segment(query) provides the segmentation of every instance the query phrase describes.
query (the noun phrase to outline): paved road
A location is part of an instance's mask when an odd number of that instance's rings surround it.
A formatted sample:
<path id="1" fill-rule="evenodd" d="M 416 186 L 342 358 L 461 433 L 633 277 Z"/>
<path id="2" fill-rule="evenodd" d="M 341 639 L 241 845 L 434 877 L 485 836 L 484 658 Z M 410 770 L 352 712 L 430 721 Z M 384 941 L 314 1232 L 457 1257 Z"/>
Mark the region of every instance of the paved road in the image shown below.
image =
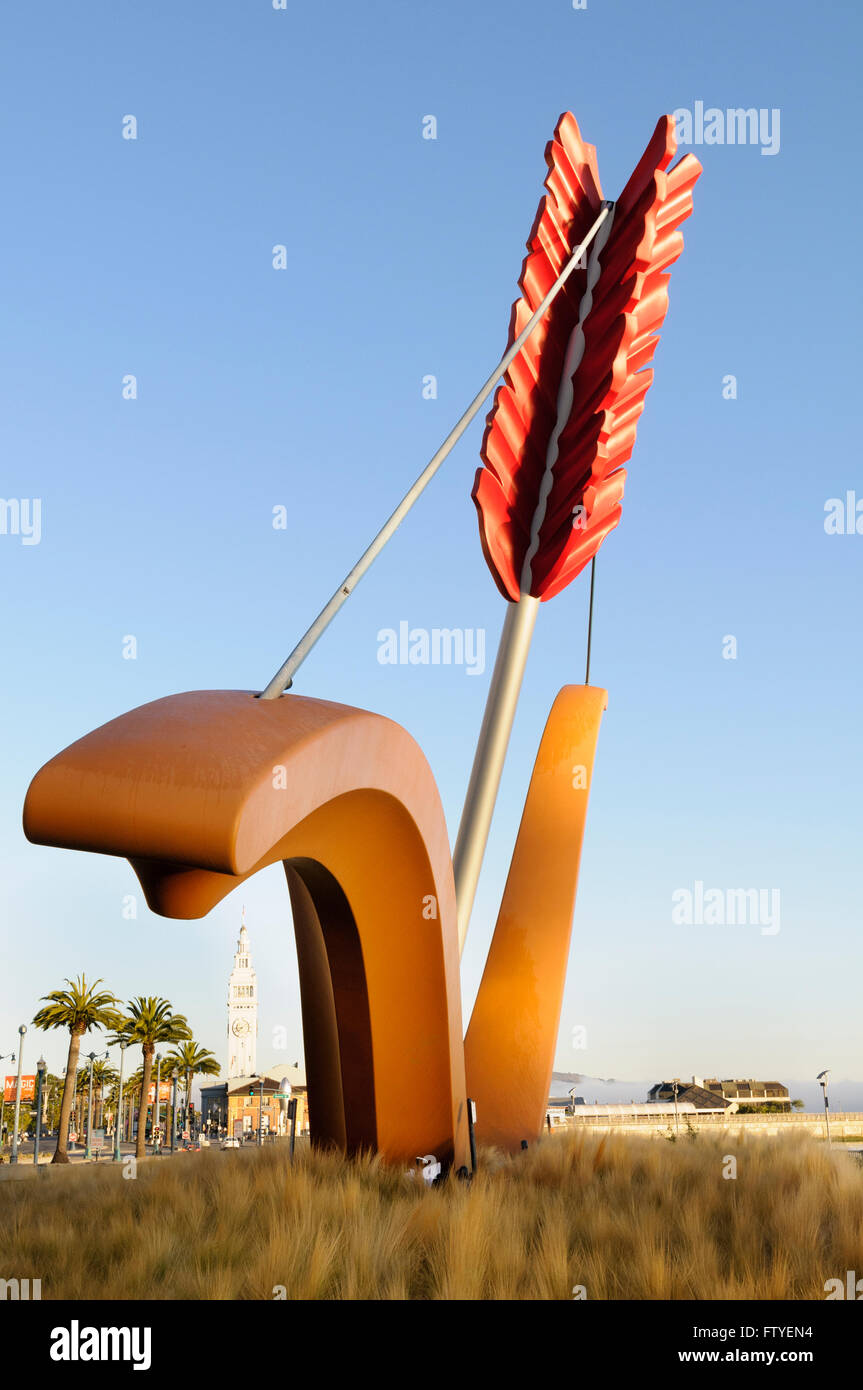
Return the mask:
<path id="1" fill-rule="evenodd" d="M 3 1151 L 4 1162 L 0 1166 L 0 1179 L 9 1176 L 18 1169 L 32 1169 L 34 1144 L 30 1141 L 18 1145 L 18 1165 L 11 1165 L 9 1146 L 5 1147 Z M 40 1141 L 40 1152 L 39 1161 L 40 1167 L 50 1164 L 56 1145 L 56 1138 Z M 110 1163 L 113 1161 L 113 1140 L 104 1144 L 98 1158 L 95 1148 L 90 1162 Z M 86 1162 L 84 1146 L 70 1145 L 67 1152 L 71 1163 L 76 1165 Z M 121 1159 L 135 1154 L 135 1142 L 120 1144 Z M 148 1143 L 146 1151 L 147 1158 L 152 1156 L 152 1148 Z M 170 1157 L 170 1150 L 166 1148 L 161 1151 L 163 1157 Z"/>
<path id="2" fill-rule="evenodd" d="M 3 1150 L 3 1162 L 0 1166 L 0 1180 L 27 1171 L 32 1172 L 34 1143 L 30 1140 L 19 1144 L 17 1165 L 10 1165 L 10 1152 L 8 1144 Z M 40 1167 L 49 1165 L 56 1146 L 56 1138 L 44 1139 L 40 1143 Z M 90 1162 L 111 1163 L 113 1159 L 113 1140 L 106 1140 L 98 1157 L 95 1148 Z M 84 1145 L 75 1145 L 68 1146 L 69 1162 L 76 1165 L 86 1162 Z M 121 1159 L 135 1154 L 135 1142 L 121 1144 Z M 170 1158 L 170 1149 L 166 1147 L 159 1152 L 161 1157 Z M 221 1142 L 214 1139 L 209 1146 L 218 1151 Z M 152 1146 L 148 1144 L 145 1152 L 148 1158 L 153 1156 Z M 251 1143 L 243 1143 L 242 1148 L 251 1148 L 257 1146 Z M 280 1142 L 288 1141 L 280 1137 Z"/>

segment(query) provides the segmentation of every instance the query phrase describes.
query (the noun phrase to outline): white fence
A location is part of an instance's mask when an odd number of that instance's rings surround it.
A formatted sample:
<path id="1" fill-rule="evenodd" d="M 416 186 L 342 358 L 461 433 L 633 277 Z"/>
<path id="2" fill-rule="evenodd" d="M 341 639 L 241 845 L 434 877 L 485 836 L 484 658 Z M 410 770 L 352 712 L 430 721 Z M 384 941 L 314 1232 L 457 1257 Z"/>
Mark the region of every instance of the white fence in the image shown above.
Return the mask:
<path id="1" fill-rule="evenodd" d="M 590 1115 L 579 1116 L 577 1107 L 575 1113 L 567 1116 L 564 1122 L 552 1126 L 555 1131 L 576 1128 L 596 1128 L 635 1132 L 655 1132 L 665 1134 L 670 1130 L 685 1134 L 690 1130 L 730 1130 L 772 1134 L 795 1132 L 810 1133 L 820 1137 L 826 1137 L 824 1114 L 793 1112 L 788 1113 L 758 1114 L 739 1112 L 730 1115 L 724 1112 L 688 1114 L 680 1114 L 676 1127 L 674 1116 L 639 1115 L 623 1110 L 618 1114 Z M 833 1139 L 863 1138 L 863 1112 L 837 1112 L 830 1114 L 830 1132 Z"/>

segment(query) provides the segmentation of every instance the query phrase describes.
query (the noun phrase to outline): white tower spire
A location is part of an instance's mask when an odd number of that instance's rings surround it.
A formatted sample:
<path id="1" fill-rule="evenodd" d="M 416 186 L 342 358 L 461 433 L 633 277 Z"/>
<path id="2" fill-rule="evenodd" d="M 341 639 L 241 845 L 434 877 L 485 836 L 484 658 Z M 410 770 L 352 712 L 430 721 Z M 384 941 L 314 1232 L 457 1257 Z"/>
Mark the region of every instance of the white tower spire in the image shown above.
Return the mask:
<path id="1" fill-rule="evenodd" d="M 243 906 L 241 918 L 241 926 L 229 982 L 228 1003 L 228 1078 L 253 1075 L 256 1067 L 256 1042 L 258 1027 L 258 1003 L 256 975 L 251 963 L 250 945 Z"/>

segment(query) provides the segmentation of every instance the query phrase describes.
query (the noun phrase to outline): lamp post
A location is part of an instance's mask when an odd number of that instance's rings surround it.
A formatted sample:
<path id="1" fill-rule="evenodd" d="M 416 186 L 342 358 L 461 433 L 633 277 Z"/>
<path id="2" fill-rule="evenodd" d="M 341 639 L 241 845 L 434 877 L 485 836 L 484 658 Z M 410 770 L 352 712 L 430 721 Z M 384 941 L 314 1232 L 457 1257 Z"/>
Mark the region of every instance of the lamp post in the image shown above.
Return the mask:
<path id="1" fill-rule="evenodd" d="M 3 1126 L 5 1122 L 5 1083 L 3 1090 L 0 1094 L 0 1151 L 2 1151 L 3 1139 Z M 0 1054 L 0 1060 L 9 1060 L 14 1064 L 16 1060 L 16 1052 L 9 1054 Z"/>
<path id="2" fill-rule="evenodd" d="M 290 1126 L 290 1160 L 293 1164 L 295 1148 L 297 1106 L 297 1097 L 292 1097 L 288 1103 L 288 1114 Z"/>
<path id="3" fill-rule="evenodd" d="M 91 1141 L 92 1117 L 93 1081 L 93 1067 L 96 1055 L 93 1051 L 88 1055 L 89 1067 L 88 1100 L 87 1123 L 87 1131 L 85 1151 L 85 1160 L 89 1160 L 92 1156 Z"/>
<path id="4" fill-rule="evenodd" d="M 36 1123 L 34 1145 L 34 1167 L 38 1167 L 41 1135 L 42 1113 L 42 1094 L 44 1078 L 46 1070 L 46 1062 L 43 1056 L 40 1056 L 37 1063 Z"/>
<path id="5" fill-rule="evenodd" d="M 120 1148 L 123 1120 L 123 1075 L 125 1051 L 127 1044 L 124 1039 L 119 1041 L 120 1052 L 120 1058 L 117 1111 L 115 1122 L 114 1149 L 113 1156 L 114 1161 L 119 1161 L 121 1156 Z"/>
<path id="6" fill-rule="evenodd" d="M 18 1061 L 14 1113 L 12 1147 L 10 1159 L 11 1164 L 18 1164 L 18 1135 L 20 1111 L 21 1086 L 23 1058 L 23 1039 L 27 1030 L 25 1025 L 20 1025 L 18 1031 L 20 1039 L 18 1053 Z"/>
<path id="7" fill-rule="evenodd" d="M 830 1134 L 829 1119 L 828 1084 L 830 1070 L 827 1069 L 818 1074 L 817 1079 L 822 1086 L 824 1101 L 826 1130 L 828 1144 L 832 1143 Z"/>
<path id="8" fill-rule="evenodd" d="M 477 1170 L 477 1154 L 475 1134 L 476 1112 L 476 1102 L 472 1099 L 467 1097 L 466 1104 L 467 1118 L 471 1165 L 471 1173 L 475 1174 Z M 527 1147 L 527 1141 L 522 1141 L 522 1148 Z"/>
<path id="9" fill-rule="evenodd" d="M 176 1115 L 178 1070 L 176 1066 L 171 1071 L 172 1085 L 172 1102 L 170 1151 L 172 1155 L 175 1152 L 176 1142 Z"/>
<path id="10" fill-rule="evenodd" d="M 160 1152 L 160 1146 L 158 1142 L 158 1132 L 160 1124 L 160 1084 L 161 1054 L 156 1053 L 156 1069 L 157 1073 L 156 1080 L 153 1128 L 153 1151 L 154 1155 Z"/>
<path id="11" fill-rule="evenodd" d="M 43 1127 L 47 1127 L 50 1134 L 50 1107 L 52 1098 L 51 1089 L 48 1083 L 47 1063 L 43 1057 L 39 1060 L 44 1063 L 44 1069 L 42 1093 L 42 1123 Z"/>
<path id="12" fill-rule="evenodd" d="M 260 1079 L 259 1114 L 258 1139 L 258 1147 L 261 1147 L 263 1143 L 263 1112 L 264 1090 L 264 1083 L 265 1079 L 262 1074 Z"/>

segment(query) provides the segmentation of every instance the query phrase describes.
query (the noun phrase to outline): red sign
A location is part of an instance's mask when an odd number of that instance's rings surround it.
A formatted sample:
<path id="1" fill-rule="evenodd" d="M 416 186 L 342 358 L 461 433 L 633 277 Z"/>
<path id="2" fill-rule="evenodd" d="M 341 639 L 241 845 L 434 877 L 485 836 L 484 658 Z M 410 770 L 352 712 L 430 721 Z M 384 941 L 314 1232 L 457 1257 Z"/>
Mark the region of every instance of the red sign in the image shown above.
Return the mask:
<path id="1" fill-rule="evenodd" d="M 21 1102 L 31 1102 L 35 1099 L 36 1075 L 21 1075 Z M 16 1094 L 17 1076 L 6 1076 L 4 1086 L 4 1103 L 14 1103 Z"/>
<path id="2" fill-rule="evenodd" d="M 160 1103 L 169 1101 L 171 1093 L 171 1082 L 159 1082 L 159 1097 Z M 151 1082 L 148 1089 L 148 1103 L 155 1103 L 156 1082 Z"/>

